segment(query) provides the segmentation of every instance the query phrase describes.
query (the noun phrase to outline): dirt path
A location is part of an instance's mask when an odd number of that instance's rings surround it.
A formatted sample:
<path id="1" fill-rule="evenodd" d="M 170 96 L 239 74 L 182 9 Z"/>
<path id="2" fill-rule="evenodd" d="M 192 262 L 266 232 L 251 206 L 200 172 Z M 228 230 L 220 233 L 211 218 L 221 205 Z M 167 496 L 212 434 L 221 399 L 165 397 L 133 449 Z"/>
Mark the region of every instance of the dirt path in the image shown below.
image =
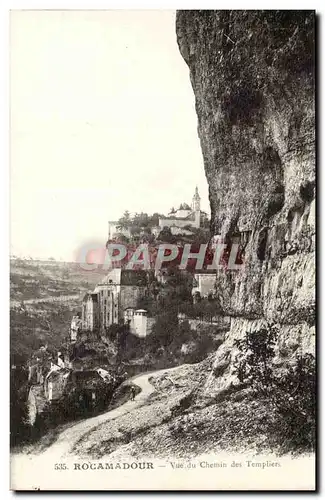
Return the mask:
<path id="1" fill-rule="evenodd" d="M 147 373 L 133 377 L 124 383 L 131 381 L 141 388 L 141 392 L 136 396 L 134 401 L 129 400 L 121 406 L 108 412 L 82 421 L 68 428 L 58 435 L 56 441 L 45 450 L 36 456 L 42 460 L 52 458 L 57 462 L 71 455 L 74 446 L 83 436 L 96 428 L 97 426 L 121 416 L 143 405 L 148 398 L 155 390 L 148 380 L 150 376 L 165 373 L 169 373 L 181 367 L 177 366 L 172 368 Z M 22 459 L 26 459 L 26 454 L 20 453 L 15 455 L 15 461 Z M 30 458 L 35 457 L 32 453 L 29 456 Z"/>

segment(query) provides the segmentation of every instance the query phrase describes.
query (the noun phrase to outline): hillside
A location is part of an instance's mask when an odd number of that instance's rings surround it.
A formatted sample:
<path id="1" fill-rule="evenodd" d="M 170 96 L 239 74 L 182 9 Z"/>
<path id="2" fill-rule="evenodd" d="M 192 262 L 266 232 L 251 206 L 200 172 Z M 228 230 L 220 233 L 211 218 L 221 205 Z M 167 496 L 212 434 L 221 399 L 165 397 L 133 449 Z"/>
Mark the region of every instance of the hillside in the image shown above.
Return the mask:
<path id="1" fill-rule="evenodd" d="M 205 385 L 205 374 L 212 366 L 213 359 L 211 356 L 197 365 L 186 365 L 148 377 L 152 387 L 147 398 L 142 397 L 143 401 L 118 419 L 110 420 L 92 428 L 79 439 L 71 451 L 80 458 L 96 460 L 124 460 L 134 460 L 153 457 L 167 460 L 171 458 L 189 459 L 204 454 L 214 454 L 226 451 L 233 453 L 245 452 L 255 454 L 272 453 L 282 455 L 288 451 L 285 439 L 280 440 L 281 430 L 276 427 L 276 416 L 270 404 L 266 401 L 254 400 L 248 393 L 234 394 L 223 400 L 218 401 L 210 397 L 208 392 L 203 399 L 199 389 Z M 273 428 L 273 440 L 269 432 Z"/>
<path id="2" fill-rule="evenodd" d="M 83 293 L 92 288 L 102 278 L 104 271 L 100 270 L 89 272 L 80 268 L 77 263 L 68 263 L 53 261 L 38 261 L 15 259 L 10 262 L 10 328 L 11 356 L 17 360 L 21 359 L 25 360 L 37 349 L 42 345 L 47 344 L 50 350 L 57 350 L 69 334 L 69 327 L 72 315 L 81 310 L 81 304 Z"/>

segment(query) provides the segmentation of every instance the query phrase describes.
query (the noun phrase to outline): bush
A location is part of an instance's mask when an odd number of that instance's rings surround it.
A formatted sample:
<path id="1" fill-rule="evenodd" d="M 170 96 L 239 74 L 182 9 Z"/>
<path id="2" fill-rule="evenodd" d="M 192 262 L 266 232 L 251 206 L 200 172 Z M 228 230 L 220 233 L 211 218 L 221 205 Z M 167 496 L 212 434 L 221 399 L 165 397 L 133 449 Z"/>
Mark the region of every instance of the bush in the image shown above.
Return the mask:
<path id="1" fill-rule="evenodd" d="M 16 369 L 12 369 L 10 375 L 10 446 L 16 446 L 29 439 L 28 410 L 26 403 L 28 395 L 29 387 L 27 380 L 27 373 L 22 367 L 17 367 Z"/>
<path id="2" fill-rule="evenodd" d="M 271 412 L 269 418 L 267 429 L 272 444 L 279 445 L 284 452 L 300 452 L 315 451 L 315 422 L 316 414 L 315 407 L 316 391 L 315 358 L 312 354 L 297 355 L 291 364 L 281 371 L 274 366 L 275 346 L 279 334 L 275 328 L 270 327 L 259 331 L 247 332 L 244 339 L 236 341 L 236 346 L 240 351 L 242 355 L 236 368 L 238 378 L 242 383 L 251 385 L 256 398 L 260 398 L 269 404 Z"/>

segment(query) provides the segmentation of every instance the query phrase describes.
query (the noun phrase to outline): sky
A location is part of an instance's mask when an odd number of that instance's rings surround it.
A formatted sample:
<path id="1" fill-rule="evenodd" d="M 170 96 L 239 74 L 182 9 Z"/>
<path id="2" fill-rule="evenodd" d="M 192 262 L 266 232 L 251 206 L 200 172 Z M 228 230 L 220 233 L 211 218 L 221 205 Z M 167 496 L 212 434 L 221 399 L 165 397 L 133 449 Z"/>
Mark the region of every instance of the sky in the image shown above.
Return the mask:
<path id="1" fill-rule="evenodd" d="M 11 206 L 11 254 L 28 257 L 73 260 L 77 250 L 91 241 L 106 242 L 108 220 L 117 220 L 126 209 L 132 212 L 165 213 L 182 202 L 190 203 L 197 184 L 202 200 L 202 208 L 209 213 L 208 190 L 198 135 L 193 91 L 190 83 L 188 67 L 180 55 L 175 35 L 175 11 L 12 11 L 11 15 L 10 42 L 10 180 Z"/>

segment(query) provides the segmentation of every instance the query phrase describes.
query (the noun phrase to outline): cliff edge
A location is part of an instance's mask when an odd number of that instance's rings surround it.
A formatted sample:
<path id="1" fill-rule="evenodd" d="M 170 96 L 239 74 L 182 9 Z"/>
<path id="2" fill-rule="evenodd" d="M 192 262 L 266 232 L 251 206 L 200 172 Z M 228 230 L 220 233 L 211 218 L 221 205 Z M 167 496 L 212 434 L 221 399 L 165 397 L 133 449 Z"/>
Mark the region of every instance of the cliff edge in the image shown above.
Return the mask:
<path id="1" fill-rule="evenodd" d="M 314 71 L 315 15 L 313 11 L 178 11 L 176 19 L 177 39 L 180 51 L 189 68 L 191 81 L 195 97 L 199 135 L 209 189 L 212 234 L 240 244 L 244 250 L 245 264 L 243 270 L 217 270 L 216 288 L 225 314 L 231 316 L 231 326 L 225 342 L 216 352 L 215 369 L 208 378 L 205 388 L 210 394 L 219 392 L 238 382 L 233 370 L 238 354 L 233 342 L 251 330 L 257 331 L 267 325 L 275 325 L 279 330 L 277 353 L 279 365 L 300 352 L 314 353 L 315 319 L 315 122 Z"/>

